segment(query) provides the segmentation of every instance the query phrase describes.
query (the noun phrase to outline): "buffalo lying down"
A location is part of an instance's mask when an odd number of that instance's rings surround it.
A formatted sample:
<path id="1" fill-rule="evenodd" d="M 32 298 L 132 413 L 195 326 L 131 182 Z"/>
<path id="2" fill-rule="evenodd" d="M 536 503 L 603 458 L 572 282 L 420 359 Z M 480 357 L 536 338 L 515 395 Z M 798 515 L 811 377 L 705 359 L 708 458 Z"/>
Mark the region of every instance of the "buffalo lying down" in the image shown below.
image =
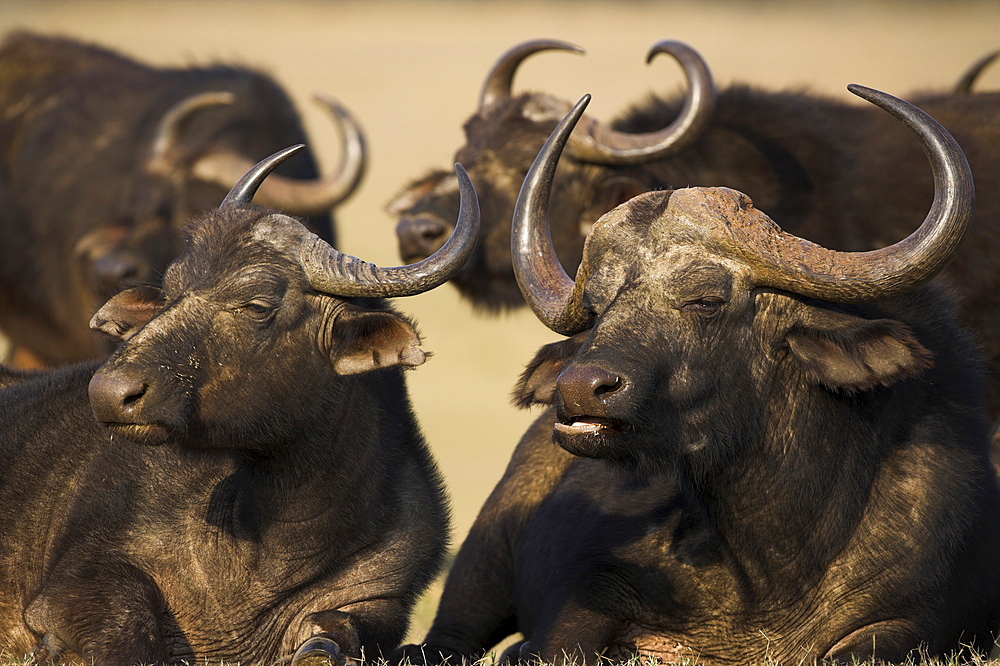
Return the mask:
<path id="1" fill-rule="evenodd" d="M 584 118 L 572 137 L 554 182 L 550 215 L 555 249 L 565 266 L 579 265 L 586 232 L 602 213 L 644 191 L 694 186 L 726 186 L 743 192 L 787 230 L 828 247 L 852 251 L 883 247 L 907 235 L 929 206 L 932 187 L 923 156 L 901 127 L 880 110 L 802 92 L 777 92 L 731 84 L 716 94 L 709 68 L 693 49 L 676 41 L 654 45 L 649 58 L 665 53 L 682 63 L 690 90 L 682 99 L 656 97 L 637 104 L 609 125 Z M 541 145 L 571 104 L 545 93 L 512 93 L 511 84 L 518 66 L 530 55 L 550 49 L 580 51 L 577 47 L 558 41 L 539 41 L 515 46 L 497 62 L 485 81 L 478 110 L 465 124 L 466 143 L 455 153 L 474 181 L 484 213 L 480 244 L 452 283 L 477 307 L 493 310 L 523 305 L 511 266 L 510 222 L 519 185 Z M 960 295 L 959 317 L 985 348 L 990 375 L 988 414 L 1000 419 L 1000 273 L 1000 189 L 995 184 L 1000 176 L 1000 92 L 993 93 L 920 95 L 917 102 L 952 133 L 964 150 L 979 184 L 977 209 L 958 259 L 945 269 L 945 276 Z M 397 231 L 403 260 L 418 260 L 436 249 L 448 236 L 459 203 L 456 182 L 448 170 L 437 170 L 408 187 L 389 207 L 399 216 Z"/>
<path id="2" fill-rule="evenodd" d="M 458 554 L 425 646 L 405 646 L 399 655 L 432 662 L 480 655 L 504 636 L 520 631 L 525 639 L 507 652 L 508 658 L 623 657 L 634 652 L 672 662 L 685 658 L 714 663 L 809 663 L 816 659 L 899 659 L 923 644 L 935 655 L 964 645 L 987 646 L 1000 618 L 1000 504 L 988 463 L 980 359 L 951 316 L 948 299 L 926 282 L 951 259 L 972 214 L 973 186 L 967 163 L 951 136 L 920 110 L 877 91 L 856 88 L 856 93 L 887 110 L 916 133 L 931 159 L 936 187 L 934 204 L 917 232 L 887 249 L 855 254 L 831 251 L 781 231 L 740 192 L 723 188 L 695 188 L 642 194 L 601 217 L 589 235 L 575 281 L 562 270 L 548 236 L 546 216 L 556 163 L 584 103 L 559 125 L 527 176 L 514 215 L 515 270 L 527 301 L 544 324 L 569 338 L 542 348 L 515 389 L 518 403 L 551 405 L 526 434 Z"/>
<path id="3" fill-rule="evenodd" d="M 0 653 L 111 664 L 191 661 L 263 663 L 290 656 L 302 642 L 307 654 L 325 646 L 331 660 L 376 655 L 395 647 L 404 635 L 413 601 L 438 571 L 446 545 L 447 519 L 440 480 L 412 413 L 401 369 L 425 361 L 412 324 L 382 299 L 423 292 L 445 281 L 466 257 L 479 229 L 475 191 L 459 167 L 465 199 L 454 240 L 425 263 L 385 270 L 339 253 L 293 218 L 248 203 L 267 173 L 295 150 L 291 148 L 259 164 L 234 189 L 220 208 L 191 222 L 185 252 L 167 268 L 162 289 L 138 286 L 114 297 L 96 314 L 92 325 L 124 340 L 107 362 L 68 367 L 38 374 L 0 392 L 0 515 L 5 516 L 0 545 Z"/>
<path id="4" fill-rule="evenodd" d="M 194 214 L 213 209 L 256 159 L 306 138 L 297 112 L 284 91 L 270 77 L 246 68 L 220 65 L 176 69 L 152 68 L 107 50 L 68 39 L 15 32 L 0 45 L 0 235 L 0 330 L 12 341 L 12 362 L 20 367 L 53 366 L 107 355 L 110 345 L 88 329 L 87 322 L 102 303 L 127 285 L 158 280 L 166 266 L 181 250 L 184 223 Z M 363 139 L 355 122 L 337 102 L 325 100 L 346 140 L 343 165 L 332 177 L 318 178 L 312 155 L 301 154 L 261 187 L 260 202 L 303 216 L 308 227 L 329 243 L 335 242 L 330 210 L 353 190 L 363 170 Z"/>

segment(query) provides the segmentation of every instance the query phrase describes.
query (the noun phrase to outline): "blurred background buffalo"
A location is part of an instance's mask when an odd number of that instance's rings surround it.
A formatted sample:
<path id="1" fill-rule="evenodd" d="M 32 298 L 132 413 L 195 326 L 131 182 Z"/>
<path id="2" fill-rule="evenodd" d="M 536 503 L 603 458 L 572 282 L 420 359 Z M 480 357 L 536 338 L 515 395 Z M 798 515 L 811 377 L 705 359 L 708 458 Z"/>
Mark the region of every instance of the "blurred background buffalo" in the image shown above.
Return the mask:
<path id="1" fill-rule="evenodd" d="M 856 82 L 902 96 L 954 88 L 966 70 L 983 55 L 1000 47 L 1000 3 L 991 1 L 887 2 L 704 2 L 318 2 L 34 2 L 5 0 L 0 7 L 0 35 L 20 29 L 74 37 L 110 48 L 154 66 L 183 67 L 219 62 L 256 68 L 269 74 L 286 90 L 299 112 L 322 173 L 336 169 L 343 144 L 327 114 L 310 100 L 316 92 L 327 92 L 342 102 L 366 130 L 368 167 L 359 189 L 336 210 L 337 248 L 383 265 L 400 264 L 394 217 L 385 207 L 409 182 L 454 162 L 454 151 L 465 142 L 461 124 L 475 112 L 484 77 L 499 56 L 515 44 L 538 37 L 565 40 L 585 48 L 586 56 L 556 55 L 533 58 L 518 69 L 514 92 L 538 90 L 572 101 L 587 91 L 595 96 L 588 113 L 607 121 L 652 91 L 667 93 L 683 89 L 681 70 L 666 57 L 642 64 L 650 45 L 665 39 L 682 40 L 697 49 L 710 65 L 718 86 L 741 81 L 774 90 L 805 89 L 858 105 L 844 87 Z M 493 317 L 473 312 L 453 288 L 445 287 L 399 304 L 415 316 L 434 357 L 423 371 L 408 376 L 417 414 L 446 479 L 454 507 L 456 546 L 506 464 L 513 446 L 535 415 L 512 408 L 508 396 L 518 373 L 540 345 L 557 338 L 525 311 Z M 1000 65 L 978 78 L 974 90 L 1000 89 Z M 411 635 L 421 637 L 426 627 L 418 617 Z"/>

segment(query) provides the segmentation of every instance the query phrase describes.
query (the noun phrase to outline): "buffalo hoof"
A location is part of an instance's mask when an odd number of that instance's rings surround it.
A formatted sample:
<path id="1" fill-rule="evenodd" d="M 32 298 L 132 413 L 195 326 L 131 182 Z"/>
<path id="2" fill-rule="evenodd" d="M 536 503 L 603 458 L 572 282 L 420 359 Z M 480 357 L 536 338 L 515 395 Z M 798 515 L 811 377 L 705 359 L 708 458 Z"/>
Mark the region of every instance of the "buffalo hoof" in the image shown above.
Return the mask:
<path id="1" fill-rule="evenodd" d="M 503 652 L 497 662 L 497 666 L 523 666 L 529 664 L 540 664 L 541 660 L 536 654 L 532 653 L 530 641 L 524 640 L 512 644 Z M 577 663 L 576 660 L 566 660 L 570 663 Z"/>
<path id="2" fill-rule="evenodd" d="M 42 665 L 50 664 L 58 662 L 63 652 L 63 645 L 56 637 L 51 634 L 45 634 L 42 639 L 42 642 L 34 647 L 29 656 L 30 661 L 27 663 Z"/>
<path id="3" fill-rule="evenodd" d="M 345 666 L 347 661 L 336 642 L 325 636 L 313 636 L 301 645 L 291 659 L 290 666 Z"/>

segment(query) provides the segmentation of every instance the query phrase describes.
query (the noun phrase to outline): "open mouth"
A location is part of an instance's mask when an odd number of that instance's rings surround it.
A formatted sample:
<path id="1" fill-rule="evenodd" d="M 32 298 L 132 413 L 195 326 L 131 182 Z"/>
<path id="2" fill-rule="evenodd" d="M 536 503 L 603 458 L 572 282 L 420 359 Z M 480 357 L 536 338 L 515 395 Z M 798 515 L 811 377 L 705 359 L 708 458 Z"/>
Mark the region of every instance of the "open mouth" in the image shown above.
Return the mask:
<path id="1" fill-rule="evenodd" d="M 554 424 L 554 428 L 557 433 L 568 435 L 598 435 L 609 434 L 612 432 L 616 432 L 621 429 L 616 423 L 608 419 L 583 415 L 571 417 L 563 421 L 558 421 Z"/>
<path id="2" fill-rule="evenodd" d="M 110 423 L 103 423 L 110 433 L 112 437 L 119 436 L 141 443 L 153 445 L 160 444 L 167 440 L 170 434 L 170 430 L 165 425 L 157 423 L 145 424 Z"/>
<path id="3" fill-rule="evenodd" d="M 574 455 L 591 458 L 611 458 L 621 442 L 619 437 L 626 424 L 605 418 L 586 415 L 580 415 L 557 420 L 553 428 L 553 442 Z"/>

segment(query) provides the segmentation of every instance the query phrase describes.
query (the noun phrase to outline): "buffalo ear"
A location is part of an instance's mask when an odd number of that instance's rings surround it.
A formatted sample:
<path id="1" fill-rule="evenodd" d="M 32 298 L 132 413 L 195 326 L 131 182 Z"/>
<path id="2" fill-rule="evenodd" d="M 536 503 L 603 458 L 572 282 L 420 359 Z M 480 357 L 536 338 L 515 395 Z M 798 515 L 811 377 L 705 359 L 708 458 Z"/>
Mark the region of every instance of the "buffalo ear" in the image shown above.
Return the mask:
<path id="1" fill-rule="evenodd" d="M 567 361 L 573 357 L 584 341 L 586 334 L 580 334 L 567 339 L 544 345 L 538 352 L 522 373 L 512 392 L 512 401 L 515 406 L 524 409 L 536 404 L 553 405 L 556 387 L 556 381 Z"/>
<path id="2" fill-rule="evenodd" d="M 393 312 L 345 310 L 339 317 L 333 333 L 336 337 L 331 355 L 335 371 L 342 375 L 351 375 L 394 366 L 416 367 L 424 363 L 427 355 L 420 347 L 419 336 L 410 323 Z"/>
<path id="3" fill-rule="evenodd" d="M 149 285 L 139 285 L 120 292 L 107 301 L 90 320 L 90 328 L 122 340 L 126 340 L 161 311 L 164 305 L 162 291 L 157 287 Z"/>
<path id="4" fill-rule="evenodd" d="M 828 310 L 811 309 L 809 321 L 801 323 L 791 329 L 785 337 L 792 356 L 808 379 L 829 389 L 853 393 L 865 391 L 916 376 L 933 365 L 933 355 L 918 340 L 910 328 L 899 321 L 888 319 L 868 320 Z"/>

